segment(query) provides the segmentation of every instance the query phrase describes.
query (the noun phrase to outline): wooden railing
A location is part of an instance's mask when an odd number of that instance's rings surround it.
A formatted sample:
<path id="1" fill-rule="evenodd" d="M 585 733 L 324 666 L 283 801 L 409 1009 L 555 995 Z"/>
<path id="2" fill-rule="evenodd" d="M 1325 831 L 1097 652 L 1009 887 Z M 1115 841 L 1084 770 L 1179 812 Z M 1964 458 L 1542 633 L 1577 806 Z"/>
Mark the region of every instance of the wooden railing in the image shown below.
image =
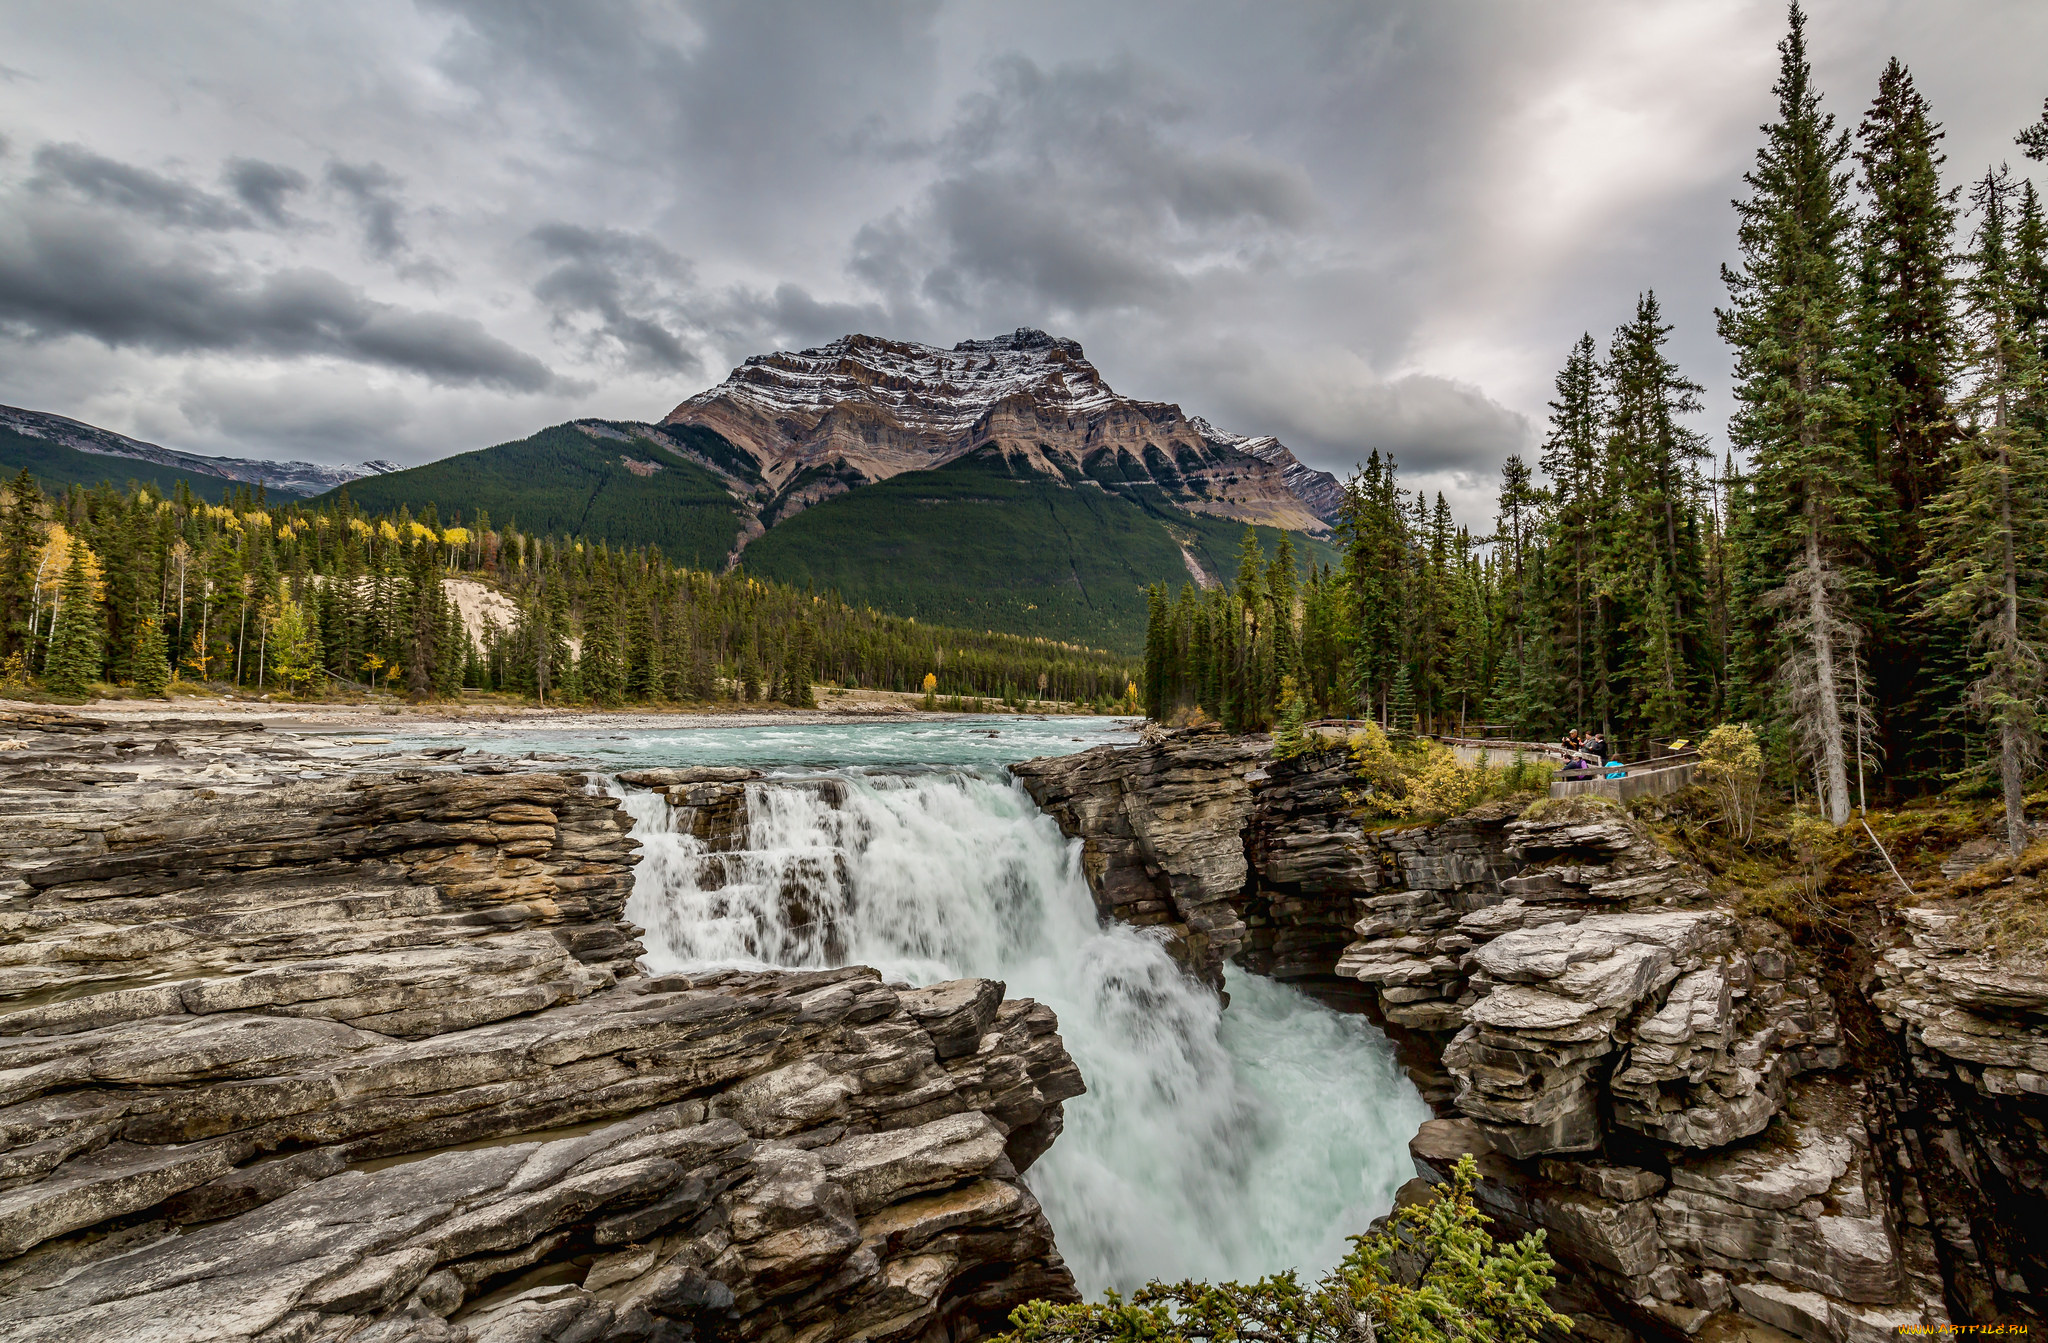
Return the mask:
<path id="1" fill-rule="evenodd" d="M 1617 765 L 1587 762 L 1582 765 L 1568 765 L 1560 774 L 1560 780 L 1572 780 L 1615 777 L 1622 778 L 1649 773 L 1697 762 L 1700 757 L 1698 750 L 1686 750 Z"/>

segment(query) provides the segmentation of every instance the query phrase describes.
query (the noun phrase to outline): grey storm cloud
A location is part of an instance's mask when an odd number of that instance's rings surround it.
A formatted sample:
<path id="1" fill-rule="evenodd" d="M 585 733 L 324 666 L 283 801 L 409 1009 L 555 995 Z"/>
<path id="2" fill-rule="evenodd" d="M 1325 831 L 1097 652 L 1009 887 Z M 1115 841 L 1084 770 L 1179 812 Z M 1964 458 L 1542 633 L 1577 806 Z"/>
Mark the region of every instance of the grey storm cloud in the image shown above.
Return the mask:
<path id="1" fill-rule="evenodd" d="M 134 6 L 82 0 L 10 13 L 0 98 L 0 396 L 210 451 L 262 454 L 270 443 L 331 444 L 336 459 L 415 458 L 514 437 L 552 419 L 657 415 L 750 355 L 860 331 L 945 344 L 1031 325 L 1076 338 L 1119 391 L 1180 404 L 1237 433 L 1276 433 L 1310 463 L 1339 471 L 1378 447 L 1415 475 L 1483 480 L 1540 439 L 1552 373 L 1580 331 L 1611 332 L 1646 287 L 1664 299 L 1680 368 L 1709 387 L 1708 433 L 1729 410 L 1727 354 L 1712 329 L 1741 181 L 1766 119 L 1784 0 L 1597 0 L 1256 4 L 1252 0 L 986 5 L 964 0 L 587 0 L 403 0 L 337 8 L 307 4 Z M 1853 126 L 1887 56 L 1907 62 L 1947 128 L 1952 182 L 2016 155 L 2012 135 L 2041 115 L 2048 8 L 2033 0 L 1942 6 L 1811 0 L 1813 52 L 1827 108 Z"/>
<path id="2" fill-rule="evenodd" d="M 88 200 L 170 227 L 186 229 L 219 230 L 247 227 L 253 222 L 247 212 L 230 202 L 171 177 L 123 163 L 74 144 L 52 144 L 41 146 L 33 157 L 37 172 L 28 185 L 41 192 L 67 190 Z"/>
<path id="3" fill-rule="evenodd" d="M 240 201 L 252 212 L 273 225 L 284 226 L 288 221 L 285 203 L 288 197 L 304 191 L 308 185 L 306 174 L 288 166 L 250 158 L 233 158 L 226 164 L 225 179 Z"/>
<path id="4" fill-rule="evenodd" d="M 332 274 L 304 267 L 259 273 L 230 268 L 197 248 L 155 246 L 109 219 L 71 210 L 28 207 L 0 226 L 0 325 L 35 340 L 81 335 L 113 347 L 135 347 L 163 354 L 233 351 L 270 355 L 325 355 L 412 372 L 446 385 L 485 385 L 513 393 L 550 389 L 556 378 L 541 361 L 510 346 L 472 319 L 376 301 Z"/>
<path id="5" fill-rule="evenodd" d="M 398 224 L 404 209 L 396 193 L 401 181 L 377 162 L 353 164 L 336 160 L 328 163 L 324 174 L 326 183 L 351 203 L 361 225 L 364 244 L 373 256 L 389 260 L 408 250 L 410 244 Z"/>
<path id="6" fill-rule="evenodd" d="M 554 222 L 535 229 L 530 237 L 554 265 L 534 286 L 534 295 L 554 311 L 559 322 L 582 314 L 596 317 L 600 336 L 614 343 L 632 366 L 675 372 L 695 371 L 702 361 L 663 321 L 659 309 L 673 307 L 675 293 L 689 283 L 690 269 L 685 261 L 651 238 L 614 229 L 596 229 Z"/>
<path id="7" fill-rule="evenodd" d="M 1178 142 L 1172 131 L 1191 114 L 1192 95 L 1130 59 L 1042 66 L 1013 57 L 993 66 L 989 87 L 962 98 L 953 123 L 928 151 L 940 171 L 918 204 L 863 227 L 853 240 L 850 270 L 884 293 L 923 300 L 963 314 L 1005 301 L 1072 314 L 1166 303 L 1186 288 L 1192 272 L 1220 265 L 1240 268 L 1295 235 L 1317 213 L 1313 188 L 1300 166 L 1259 156 L 1240 146 L 1194 147 Z"/>

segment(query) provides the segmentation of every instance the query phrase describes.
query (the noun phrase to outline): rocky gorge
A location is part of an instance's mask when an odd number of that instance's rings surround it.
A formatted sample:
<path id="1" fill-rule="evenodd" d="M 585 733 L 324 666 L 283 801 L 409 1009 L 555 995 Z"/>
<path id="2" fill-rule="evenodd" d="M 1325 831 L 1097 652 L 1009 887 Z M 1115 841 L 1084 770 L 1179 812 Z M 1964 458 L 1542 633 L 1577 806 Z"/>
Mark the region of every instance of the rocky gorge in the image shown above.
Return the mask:
<path id="1" fill-rule="evenodd" d="M 911 989 L 865 969 L 648 976 L 623 910 L 637 854 L 613 798 L 579 770 L 460 758 L 460 747 L 351 759 L 239 723 L 109 721 L 23 710 L 0 723 L 0 1339 L 393 1340 L 976 1338 L 1025 1299 L 1074 1295 L 1044 1216 L 1020 1177 L 1060 1131 L 1062 1102 L 1083 1090 L 1049 1010 L 978 979 Z"/>
<path id="2" fill-rule="evenodd" d="M 1359 1004 L 1400 1043 L 1404 1064 L 1436 1112 L 1410 1143 L 1418 1174 L 1399 1201 L 1419 1200 L 1468 1152 L 1481 1162 L 1480 1197 L 1503 1235 L 1542 1230 L 1562 1267 L 1558 1301 L 1585 1338 L 1739 1338 L 1861 1343 L 1956 1323 L 2027 1323 L 2043 1309 L 2044 1094 L 2048 1085 L 2048 980 L 1956 936 L 1957 911 L 1932 901 L 1877 923 L 1843 966 L 1812 956 L 1771 920 L 1743 915 L 1739 894 L 1668 851 L 1640 819 L 1601 799 L 1501 802 L 1431 825 L 1362 820 L 1348 756 L 1334 751 L 1274 762 L 1263 742 L 1209 731 L 1151 734 L 1143 746 L 1030 762 L 1015 770 L 1024 787 L 1083 845 L 1083 863 L 1104 915 L 1156 928 L 1189 971 L 1217 985 L 1227 960 Z"/>
<path id="3" fill-rule="evenodd" d="M 1004 972 L 912 988 L 865 968 L 655 973 L 626 906 L 642 852 L 613 788 L 562 761 L 416 747 L 367 754 L 238 722 L 109 720 L 25 709 L 0 716 L 0 1018 L 0 1338 L 321 1339 L 979 1339 L 1024 1300 L 1077 1294 L 1026 1172 L 1055 1145 L 1084 1080 L 1047 1005 L 1007 994 Z M 1097 914 L 1151 933 L 1202 984 L 1251 970 L 1369 1015 L 1434 1111 L 1409 1141 L 1414 1203 L 1472 1153 L 1497 1235 L 1542 1230 L 1561 1265 L 1557 1302 L 1585 1338 L 1872 1340 L 1955 1322 L 2026 1322 L 2039 1312 L 2048 981 L 1970 935 L 1957 903 L 1925 900 L 1872 925 L 1849 958 L 1818 958 L 1622 809 L 1589 799 L 1496 802 L 1432 825 L 1364 820 L 1348 757 L 1337 751 L 1275 762 L 1265 741 L 1195 730 L 1014 765 L 1012 775 L 1072 841 Z M 745 847 L 754 768 L 697 766 L 622 772 L 637 807 L 715 856 Z M 846 782 L 825 778 L 776 785 L 812 794 L 820 814 L 852 814 Z"/>

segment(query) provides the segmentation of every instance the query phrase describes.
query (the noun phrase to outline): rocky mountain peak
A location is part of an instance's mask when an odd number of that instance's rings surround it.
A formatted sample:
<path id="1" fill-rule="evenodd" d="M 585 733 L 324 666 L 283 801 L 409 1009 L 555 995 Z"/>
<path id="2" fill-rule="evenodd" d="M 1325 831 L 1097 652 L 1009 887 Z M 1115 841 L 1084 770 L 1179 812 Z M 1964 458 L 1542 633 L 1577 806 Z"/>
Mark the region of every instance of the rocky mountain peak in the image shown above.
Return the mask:
<path id="1" fill-rule="evenodd" d="M 691 408 L 721 401 L 736 402 L 777 418 L 803 417 L 813 423 L 843 403 L 856 402 L 884 409 L 905 428 L 946 436 L 963 432 L 992 406 L 1019 394 L 1071 413 L 1105 406 L 1118 399 L 1083 356 L 1080 343 L 1028 327 L 1006 336 L 960 342 L 952 349 L 855 333 L 810 350 L 750 356 L 720 385 L 685 402 L 669 419 L 674 420 Z"/>
<path id="2" fill-rule="evenodd" d="M 767 511 L 780 518 L 861 483 L 943 466 L 993 442 L 1002 442 L 1006 455 L 1055 477 L 1121 490 L 1154 488 L 1185 509 L 1304 531 L 1325 531 L 1343 497 L 1335 478 L 1301 464 L 1277 439 L 1236 436 L 1184 416 L 1178 405 L 1140 401 L 1111 390 L 1078 341 L 1021 326 L 1009 334 L 960 341 L 951 348 L 854 333 L 818 347 L 749 357 L 721 383 L 681 403 L 664 422 L 708 427 L 752 458 L 774 498 Z"/>

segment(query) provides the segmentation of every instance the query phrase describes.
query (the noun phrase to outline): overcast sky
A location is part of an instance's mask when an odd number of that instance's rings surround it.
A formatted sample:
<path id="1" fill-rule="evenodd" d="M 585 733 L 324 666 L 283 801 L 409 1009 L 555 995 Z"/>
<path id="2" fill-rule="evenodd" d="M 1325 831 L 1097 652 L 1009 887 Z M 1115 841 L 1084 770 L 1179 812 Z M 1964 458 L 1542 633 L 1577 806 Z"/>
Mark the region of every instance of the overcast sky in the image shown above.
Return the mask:
<path id="1" fill-rule="evenodd" d="M 1741 179 L 1766 120 L 1784 11 L 1778 0 L 1409 0 L 1405 3 L 725 3 L 353 0 L 350 4 L 0 2 L 0 402 L 58 412 L 189 451 L 349 462 L 383 455 L 409 464 L 506 440 L 573 416 L 656 419 L 750 353 L 812 345 L 855 330 L 945 344 L 1029 325 L 1077 338 L 1119 392 L 1176 402 L 1234 432 L 1278 434 L 1309 462 L 1342 472 L 1375 446 L 1482 522 L 1500 459 L 1538 439 L 1554 369 L 1581 330 L 1605 339 L 1646 287 L 1663 297 L 1683 367 L 1711 390 L 1704 426 L 1721 442 L 1728 362 L 1711 329 Z M 2011 138 L 2048 95 L 2048 5 L 2038 0 L 1814 0 L 1810 39 L 1827 107 L 1853 125 L 1887 56 L 1904 59 L 1944 123 L 1955 181 L 2018 155 Z"/>

